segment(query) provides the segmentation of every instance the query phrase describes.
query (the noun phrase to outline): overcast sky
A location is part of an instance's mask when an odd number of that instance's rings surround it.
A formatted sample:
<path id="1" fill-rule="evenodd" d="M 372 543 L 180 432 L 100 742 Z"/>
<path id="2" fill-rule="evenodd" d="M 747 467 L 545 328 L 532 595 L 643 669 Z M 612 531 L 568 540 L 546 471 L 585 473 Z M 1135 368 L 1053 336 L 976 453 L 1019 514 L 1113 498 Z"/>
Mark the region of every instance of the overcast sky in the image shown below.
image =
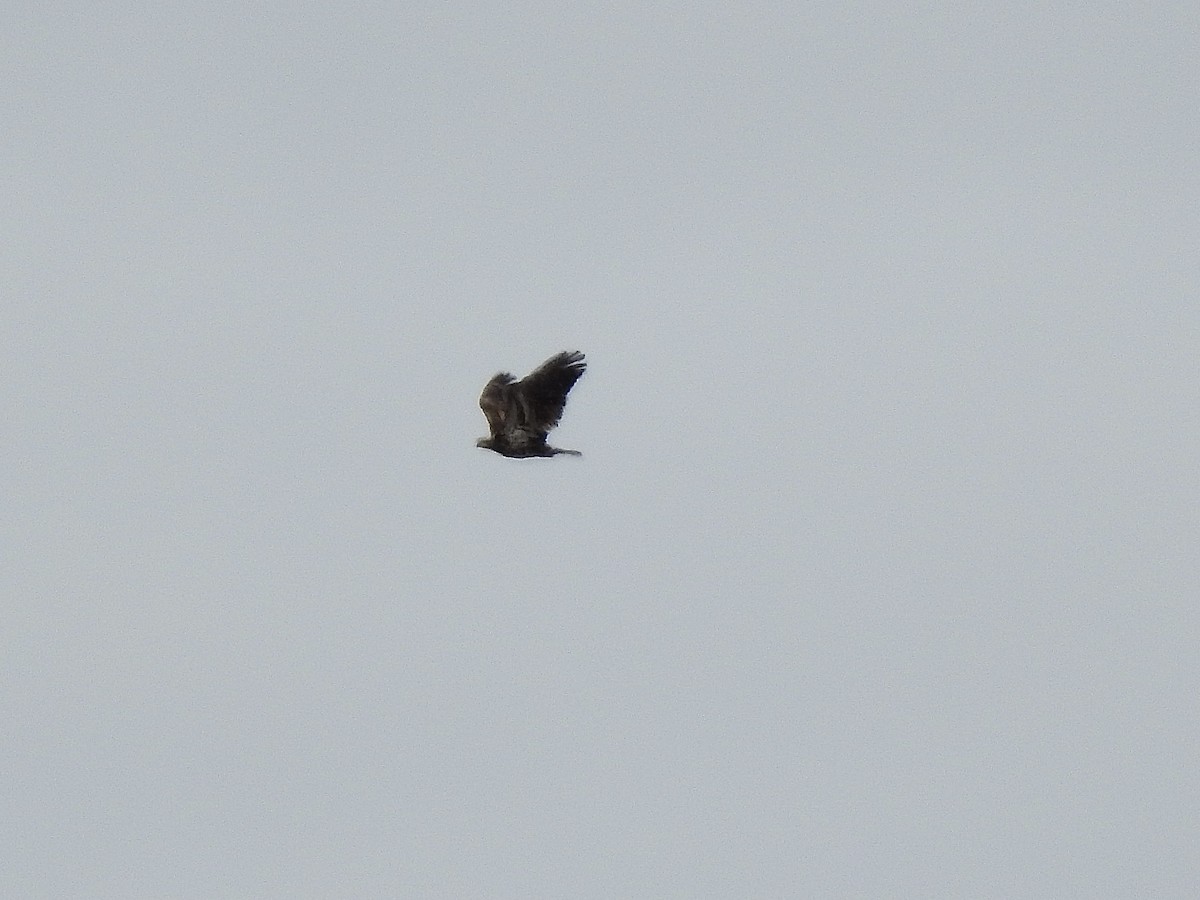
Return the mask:
<path id="1" fill-rule="evenodd" d="M 968 4 L 610 3 L 16 3 L 0 33 L 0 326 L 2 330 L 0 894 L 17 898 L 424 897 L 1192 897 L 1200 880 L 1200 613 L 1200 371 L 1200 17 L 1194 3 Z M 552 441 L 584 457 L 515 461 L 478 449 L 480 388 L 500 368 L 523 374 L 557 351 L 579 348 L 590 361 Z"/>

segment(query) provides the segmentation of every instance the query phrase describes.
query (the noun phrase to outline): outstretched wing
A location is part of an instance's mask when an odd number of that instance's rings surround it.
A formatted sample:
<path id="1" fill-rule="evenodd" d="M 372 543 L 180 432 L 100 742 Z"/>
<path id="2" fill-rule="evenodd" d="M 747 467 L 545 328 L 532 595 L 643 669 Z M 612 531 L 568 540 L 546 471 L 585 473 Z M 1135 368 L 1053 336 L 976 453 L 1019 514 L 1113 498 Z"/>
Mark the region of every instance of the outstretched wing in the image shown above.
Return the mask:
<path id="1" fill-rule="evenodd" d="M 558 424 L 564 409 L 568 393 L 586 369 L 585 355 L 577 351 L 558 353 L 531 373 L 511 387 L 520 408 L 523 426 L 544 435 Z"/>
<path id="2" fill-rule="evenodd" d="M 509 373 L 501 372 L 492 377 L 486 385 L 480 397 L 479 404 L 488 422 L 492 438 L 500 436 L 512 423 L 513 385 L 515 378 Z"/>

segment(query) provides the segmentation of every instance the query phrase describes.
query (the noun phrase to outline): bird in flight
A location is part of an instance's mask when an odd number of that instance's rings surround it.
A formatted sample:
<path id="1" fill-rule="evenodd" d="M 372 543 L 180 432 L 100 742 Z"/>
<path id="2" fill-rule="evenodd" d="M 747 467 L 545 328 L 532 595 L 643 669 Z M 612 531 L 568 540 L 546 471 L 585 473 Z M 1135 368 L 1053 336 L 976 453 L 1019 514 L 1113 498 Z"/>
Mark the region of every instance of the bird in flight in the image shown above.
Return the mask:
<path id="1" fill-rule="evenodd" d="M 489 424 L 490 436 L 477 440 L 477 447 L 488 449 L 512 458 L 551 457 L 560 454 L 581 456 L 580 451 L 557 448 L 547 445 L 547 434 L 558 424 L 564 409 L 568 393 L 586 369 L 584 354 L 577 351 L 564 351 L 549 359 L 534 371 L 519 381 L 507 372 L 496 373 L 486 385 L 480 397 L 479 404 Z"/>

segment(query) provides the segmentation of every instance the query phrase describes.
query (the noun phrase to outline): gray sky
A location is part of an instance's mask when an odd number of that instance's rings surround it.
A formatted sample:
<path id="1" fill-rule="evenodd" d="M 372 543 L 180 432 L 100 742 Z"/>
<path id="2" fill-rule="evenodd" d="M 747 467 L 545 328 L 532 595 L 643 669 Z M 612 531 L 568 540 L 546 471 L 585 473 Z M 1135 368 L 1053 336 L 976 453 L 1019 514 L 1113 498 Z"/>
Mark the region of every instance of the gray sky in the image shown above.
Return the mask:
<path id="1" fill-rule="evenodd" d="M 1200 879 L 1197 562 L 1200 306 L 1200 20 L 1193 3 L 1095 4 L 1055 13 L 1044 4 L 547 3 L 238 3 L 182 5 L 17 4 L 0 35 L 3 495 L 0 894 L 17 897 L 1190 897 Z M 591 361 L 554 439 L 585 457 L 514 462 L 477 449 L 479 389 L 498 368 L 524 373 L 556 351 L 578 347 Z"/>

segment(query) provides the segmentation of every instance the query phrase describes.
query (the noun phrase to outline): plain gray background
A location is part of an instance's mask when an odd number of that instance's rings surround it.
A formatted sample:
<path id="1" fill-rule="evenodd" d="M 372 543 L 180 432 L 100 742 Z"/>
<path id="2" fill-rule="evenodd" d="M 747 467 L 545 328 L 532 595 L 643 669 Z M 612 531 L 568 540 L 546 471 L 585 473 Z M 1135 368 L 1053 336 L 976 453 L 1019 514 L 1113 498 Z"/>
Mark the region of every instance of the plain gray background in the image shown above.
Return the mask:
<path id="1" fill-rule="evenodd" d="M 1197 562 L 1200 305 L 1200 21 L 1194 4 L 376 3 L 14 4 L 5 13 L 0 52 L 3 493 L 0 892 L 11 897 L 1192 897 L 1200 880 Z M 579 347 L 591 360 L 553 440 L 585 457 L 513 462 L 473 447 L 486 428 L 476 397 L 498 368 L 523 374 L 554 352 Z"/>

